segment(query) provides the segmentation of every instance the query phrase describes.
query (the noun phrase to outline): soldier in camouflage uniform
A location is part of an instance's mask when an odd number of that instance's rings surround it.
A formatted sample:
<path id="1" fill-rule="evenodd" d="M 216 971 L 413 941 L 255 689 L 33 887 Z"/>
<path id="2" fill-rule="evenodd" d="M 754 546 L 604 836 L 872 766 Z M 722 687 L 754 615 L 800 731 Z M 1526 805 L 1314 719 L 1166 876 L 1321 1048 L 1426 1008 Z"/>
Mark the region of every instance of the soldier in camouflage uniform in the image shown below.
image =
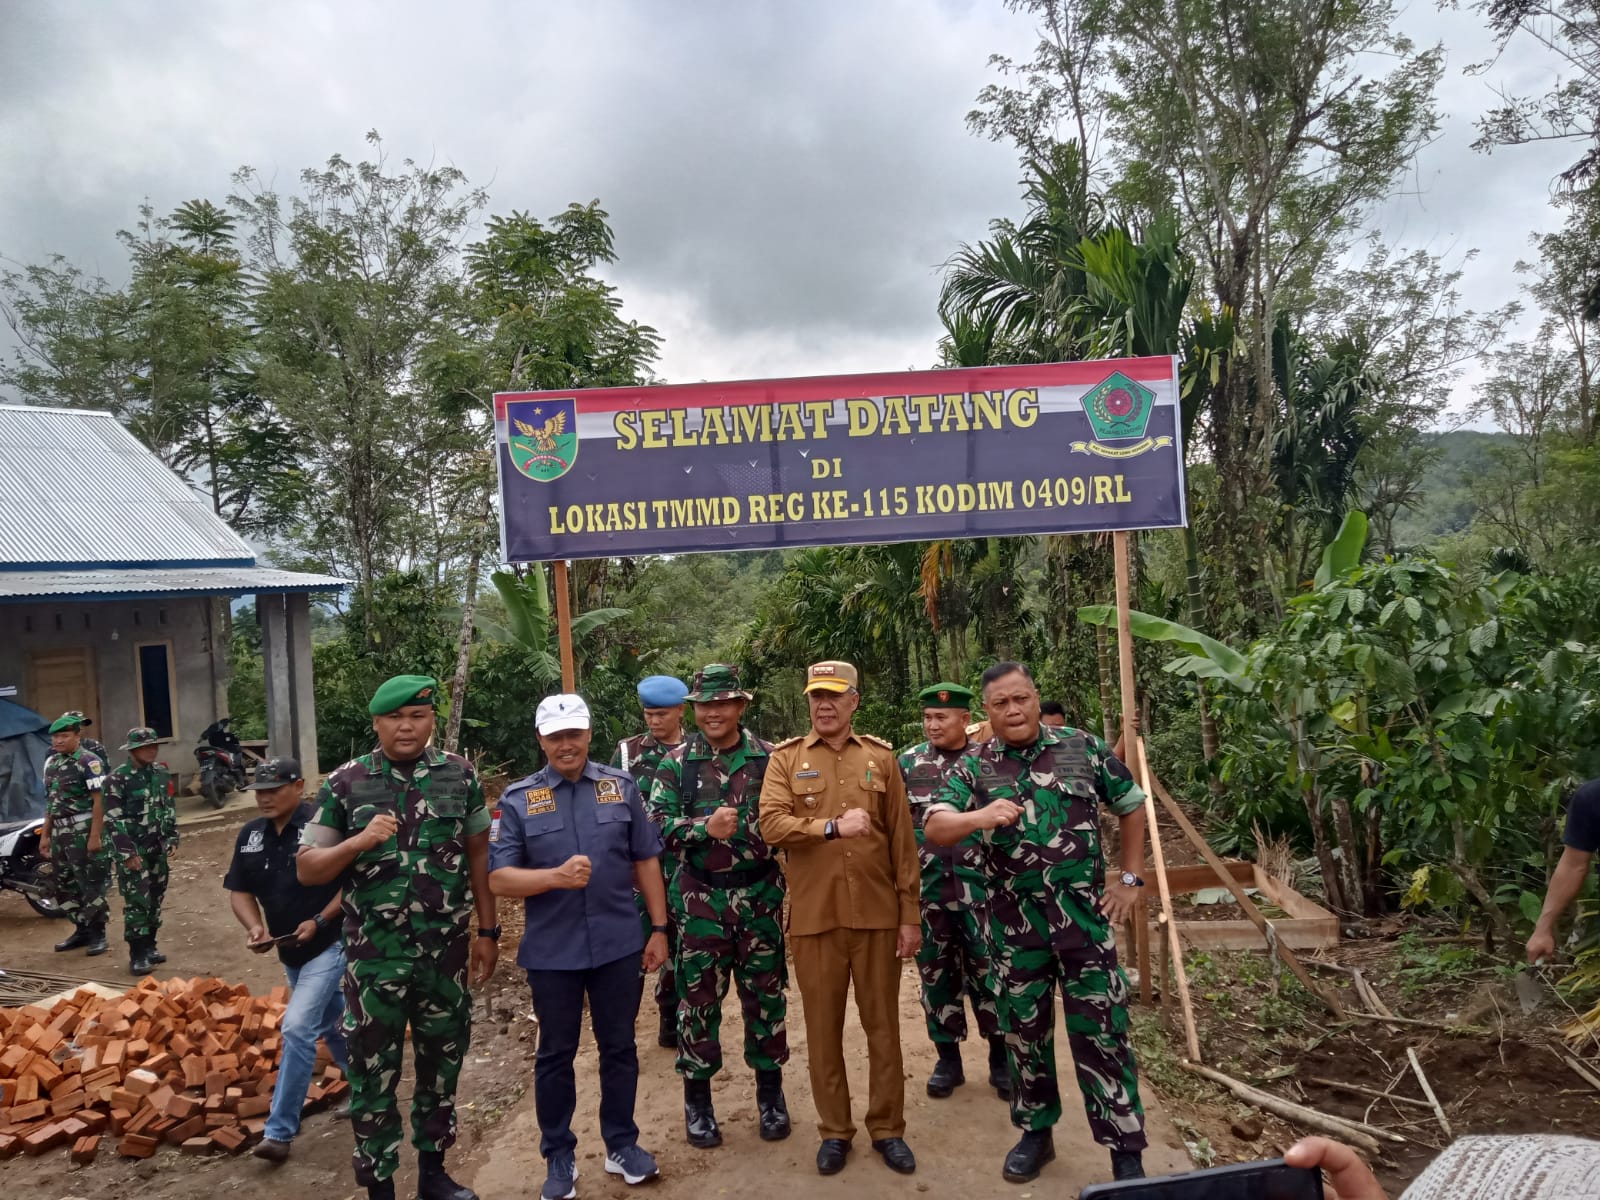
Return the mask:
<path id="1" fill-rule="evenodd" d="M 992 935 L 998 965 L 1000 1019 L 1006 1035 L 1012 1086 L 1012 1120 L 1024 1133 L 1006 1158 L 1002 1173 L 1009 1182 L 1027 1182 L 1055 1157 L 1051 1129 L 1061 1116 L 1053 1043 L 1053 989 L 1060 986 L 1077 1077 L 1094 1140 L 1110 1148 L 1114 1178 L 1140 1178 L 1146 1140 L 1134 1058 L 1128 1038 L 1127 979 L 1118 965 L 1112 929 L 1137 903 L 1145 826 L 1142 794 L 1127 769 L 1098 738 L 1079 730 L 1041 727 L 1038 692 L 1025 666 L 1006 661 L 983 674 L 983 699 L 995 735 L 953 769 L 929 810 L 925 828 L 929 840 L 951 845 L 980 830 L 989 849 Z M 1119 881 L 1108 885 L 1098 823 L 1101 804 L 1118 816 L 1124 868 Z"/>
<path id="2" fill-rule="evenodd" d="M 121 748 L 129 753 L 129 759 L 110 774 L 105 787 L 105 821 L 113 852 L 119 889 L 124 903 L 124 931 L 130 954 L 130 972 L 145 975 L 167 959 L 156 949 L 163 901 L 169 879 L 169 856 L 179 845 L 175 809 L 168 791 L 169 772 L 165 765 L 156 761 L 163 740 L 152 728 L 134 728 Z"/>
<path id="3" fill-rule="evenodd" d="M 79 742 L 80 748 L 100 758 L 109 772 L 111 759 L 106 747 L 93 737 L 83 734 L 82 730 L 94 724 L 93 720 L 80 710 L 72 710 L 63 715 L 67 718 L 77 718 L 80 730 L 80 737 Z"/>
<path id="4" fill-rule="evenodd" d="M 648 802 L 658 768 L 668 752 L 682 743 L 684 706 L 689 688 L 673 676 L 653 675 L 640 680 L 637 690 L 648 732 L 619 742 L 609 766 L 631 773 L 642 797 Z M 658 972 L 653 994 L 658 1008 L 658 1045 L 674 1049 L 678 1044 L 678 1002 L 675 966 L 678 950 L 677 924 L 668 914 L 668 959 Z M 651 922 L 643 896 L 635 891 L 635 902 L 644 932 L 649 935 Z M 674 857 L 663 852 L 660 861 L 664 878 L 669 887 L 674 875 Z"/>
<path id="5" fill-rule="evenodd" d="M 742 727 L 741 718 L 752 696 L 741 688 L 737 667 L 713 663 L 697 673 L 690 699 L 699 730 L 664 758 L 648 805 L 679 865 L 669 889 L 669 906 L 679 923 L 678 989 L 681 1001 L 678 1069 L 684 1080 L 686 1131 L 691 1146 L 716 1147 L 722 1140 L 712 1106 L 711 1081 L 723 1062 L 720 1032 L 722 1005 L 731 977 L 740 998 L 745 1028 L 745 1062 L 756 1072 L 759 1133 L 764 1140 L 786 1139 L 791 1128 L 782 1087 L 782 1067 L 789 1056 L 785 1023 L 787 974 L 782 923 L 785 883 L 773 853 L 759 831 L 759 801 L 770 745 Z"/>
<path id="6" fill-rule="evenodd" d="M 970 999 L 979 1031 L 989 1045 L 990 1082 L 1002 1099 L 1010 1099 L 1010 1086 L 1004 1041 L 999 1031 L 987 915 L 988 891 L 987 854 L 980 838 L 969 837 L 956 847 L 927 842 L 924 827 L 928 807 L 950 772 L 974 747 L 965 732 L 974 693 L 955 683 L 936 683 L 919 692 L 926 740 L 899 755 L 916 835 L 921 875 L 920 896 L 923 941 L 917 957 L 928 1031 L 939 1058 L 925 1088 L 931 1097 L 946 1098 L 965 1081 L 960 1045 L 968 1034 L 963 998 Z"/>
<path id="7" fill-rule="evenodd" d="M 469 958 L 473 985 L 489 979 L 497 959 L 496 905 L 487 885 L 490 816 L 475 772 L 467 760 L 432 748 L 438 683 L 426 676 L 398 676 L 379 686 L 369 706 L 380 747 L 334 770 L 320 789 L 303 835 L 296 868 L 301 882 L 313 886 L 343 878 L 347 964 L 343 983 L 356 1177 L 374 1199 L 392 1200 L 402 1130 L 396 1094 L 406 1030 L 410 1026 L 415 1075 L 411 1120 L 413 1143 L 419 1151 L 419 1200 L 477 1200 L 474 1193 L 445 1174 L 444 1153 L 456 1139 L 455 1088 L 470 1036 Z M 475 909 L 479 928 L 474 940 L 468 922 Z"/>
<path id="8" fill-rule="evenodd" d="M 106 897 L 109 864 L 104 845 L 104 812 L 102 792 L 106 774 L 105 760 L 81 748 L 80 731 L 85 719 L 81 713 L 68 712 L 50 726 L 53 753 L 45 764 L 46 813 L 40 837 L 40 857 L 51 860 L 56 903 L 75 924 L 74 933 L 54 946 L 58 952 L 84 947 L 90 957 L 107 952 L 105 928 L 109 913 Z"/>

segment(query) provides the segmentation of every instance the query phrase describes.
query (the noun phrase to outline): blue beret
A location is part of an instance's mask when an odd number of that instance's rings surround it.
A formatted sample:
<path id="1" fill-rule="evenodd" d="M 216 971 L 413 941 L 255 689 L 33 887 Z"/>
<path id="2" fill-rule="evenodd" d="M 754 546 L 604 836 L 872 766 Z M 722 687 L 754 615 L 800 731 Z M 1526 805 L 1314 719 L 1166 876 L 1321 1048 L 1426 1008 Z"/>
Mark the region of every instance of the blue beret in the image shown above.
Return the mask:
<path id="1" fill-rule="evenodd" d="M 642 706 L 648 708 L 659 708 L 675 706 L 684 703 L 689 690 L 683 682 L 675 677 L 663 675 L 654 675 L 643 678 L 638 684 L 637 691 Z"/>

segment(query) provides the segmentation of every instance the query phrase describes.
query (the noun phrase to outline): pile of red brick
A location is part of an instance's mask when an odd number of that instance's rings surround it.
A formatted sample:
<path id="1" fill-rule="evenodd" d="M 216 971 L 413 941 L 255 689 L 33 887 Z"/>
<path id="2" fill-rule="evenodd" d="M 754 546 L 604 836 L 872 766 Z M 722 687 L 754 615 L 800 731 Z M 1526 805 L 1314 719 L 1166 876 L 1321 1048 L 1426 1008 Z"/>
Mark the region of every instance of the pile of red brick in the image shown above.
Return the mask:
<path id="1" fill-rule="evenodd" d="M 0 1008 L 0 1161 L 21 1153 L 37 1155 L 68 1145 L 73 1162 L 91 1163 L 104 1139 L 115 1138 L 117 1154 L 148 1159 L 165 1143 L 189 1153 L 235 1152 L 260 1138 L 270 1104 L 280 1049 L 278 1029 L 289 996 L 285 986 L 260 997 L 215 978 L 156 980 L 149 976 L 127 992 L 108 998 L 86 988 L 47 1007 Z M 345 1096 L 349 1086 L 320 1045 L 317 1070 L 304 1107 L 309 1111 Z"/>

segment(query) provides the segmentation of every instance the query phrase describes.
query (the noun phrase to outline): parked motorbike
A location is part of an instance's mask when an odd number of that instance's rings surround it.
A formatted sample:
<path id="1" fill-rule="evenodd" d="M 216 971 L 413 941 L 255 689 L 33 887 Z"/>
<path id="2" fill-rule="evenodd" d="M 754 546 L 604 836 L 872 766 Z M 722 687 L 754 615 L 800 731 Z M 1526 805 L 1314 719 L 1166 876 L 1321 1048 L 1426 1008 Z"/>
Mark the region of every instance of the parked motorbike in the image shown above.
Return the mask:
<path id="1" fill-rule="evenodd" d="M 209 805 L 221 809 L 230 793 L 241 788 L 248 782 L 241 739 L 228 728 L 231 723 L 231 717 L 223 717 L 203 730 L 194 753 L 198 766 L 199 792 Z"/>
<path id="2" fill-rule="evenodd" d="M 12 890 L 20 893 L 38 914 L 48 917 L 61 917 L 65 915 L 53 898 L 50 864 L 39 857 L 39 836 L 43 826 L 43 818 L 32 818 L 23 821 L 0 824 L 0 890 Z"/>

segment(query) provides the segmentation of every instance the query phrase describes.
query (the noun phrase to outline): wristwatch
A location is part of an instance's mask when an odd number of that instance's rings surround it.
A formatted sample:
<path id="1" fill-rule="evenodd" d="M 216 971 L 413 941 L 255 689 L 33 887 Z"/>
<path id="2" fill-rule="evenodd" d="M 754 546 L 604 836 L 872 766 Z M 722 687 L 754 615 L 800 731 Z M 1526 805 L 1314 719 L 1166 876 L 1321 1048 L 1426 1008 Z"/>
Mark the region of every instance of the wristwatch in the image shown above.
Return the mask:
<path id="1" fill-rule="evenodd" d="M 1123 886 L 1136 888 L 1145 886 L 1145 881 L 1139 876 L 1127 871 L 1121 872 L 1120 881 Z"/>
<path id="2" fill-rule="evenodd" d="M 825 840 L 833 840 L 837 838 L 838 834 L 837 823 L 831 819 L 825 822 L 824 829 L 824 834 Z"/>
<path id="3" fill-rule="evenodd" d="M 327 918 L 320 912 L 313 917 L 313 923 L 316 929 L 320 932 L 326 929 L 328 922 Z"/>
<path id="4" fill-rule="evenodd" d="M 480 927 L 477 931 L 477 936 L 487 938 L 496 942 L 500 940 L 502 929 L 501 925 L 497 925 L 490 927 Z"/>
<path id="5" fill-rule="evenodd" d="M 665 924 L 657 924 L 651 926 L 652 934 L 668 934 L 669 930 L 669 926 Z"/>

